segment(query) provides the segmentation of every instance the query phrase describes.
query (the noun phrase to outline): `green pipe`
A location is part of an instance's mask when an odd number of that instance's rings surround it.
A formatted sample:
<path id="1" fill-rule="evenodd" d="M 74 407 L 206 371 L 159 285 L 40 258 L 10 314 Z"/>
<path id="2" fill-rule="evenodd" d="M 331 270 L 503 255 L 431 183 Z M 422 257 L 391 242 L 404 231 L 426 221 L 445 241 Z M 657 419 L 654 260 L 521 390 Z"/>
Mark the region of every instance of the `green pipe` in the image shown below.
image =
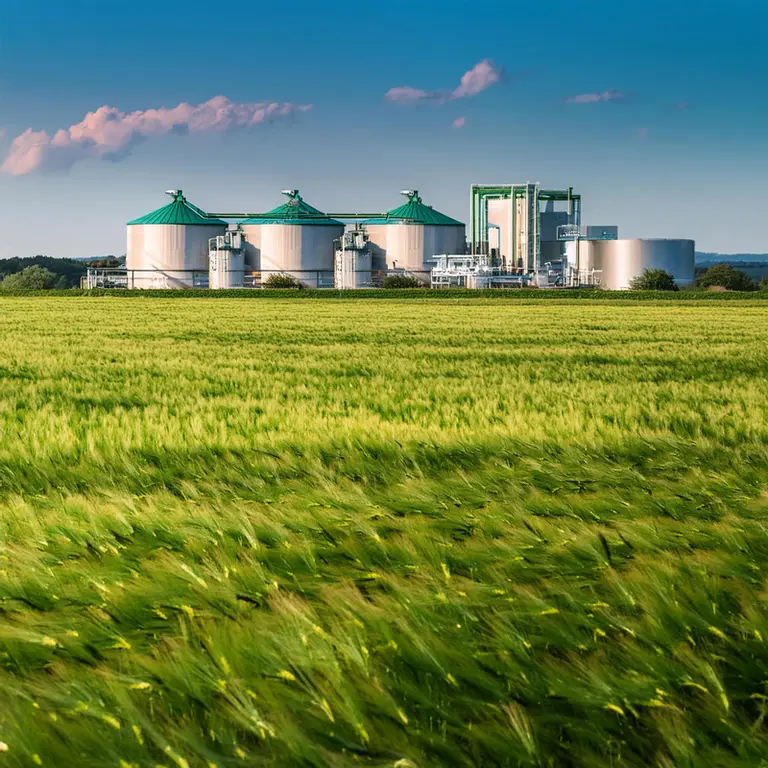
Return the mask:
<path id="1" fill-rule="evenodd" d="M 414 221 L 414 219 L 409 219 L 402 217 L 394 217 L 390 218 L 387 213 L 306 213 L 294 217 L 289 220 L 304 219 L 321 219 L 332 218 L 361 219 L 372 218 L 389 219 L 393 221 Z M 267 213 L 205 213 L 206 218 L 236 219 L 247 218 L 256 218 L 269 219 L 274 217 Z"/>

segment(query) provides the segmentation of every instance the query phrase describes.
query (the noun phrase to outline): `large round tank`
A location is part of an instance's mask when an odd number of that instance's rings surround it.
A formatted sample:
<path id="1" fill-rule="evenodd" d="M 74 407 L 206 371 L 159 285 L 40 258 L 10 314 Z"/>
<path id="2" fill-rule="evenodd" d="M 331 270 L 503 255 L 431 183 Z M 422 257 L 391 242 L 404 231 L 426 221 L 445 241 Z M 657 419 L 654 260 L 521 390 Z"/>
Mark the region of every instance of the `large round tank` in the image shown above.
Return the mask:
<path id="1" fill-rule="evenodd" d="M 127 247 L 126 266 L 128 274 L 128 287 L 139 288 L 184 288 L 203 283 L 208 275 L 208 265 L 209 239 L 224 234 L 228 225 L 222 220 L 208 218 L 204 212 L 187 201 L 182 190 L 167 193 L 174 199 L 171 203 L 153 212 L 127 223 Z"/>
<path id="2" fill-rule="evenodd" d="M 371 247 L 374 268 L 404 269 L 414 274 L 425 282 L 429 282 L 431 269 L 435 266 L 435 262 L 431 260 L 433 256 L 445 254 L 463 254 L 466 249 L 465 225 L 443 214 L 424 204 L 416 190 L 404 192 L 408 199 L 407 203 L 388 212 L 385 218 L 369 220 L 365 223 Z"/>
<path id="3" fill-rule="evenodd" d="M 595 262 L 595 243 L 601 241 L 586 239 L 564 241 L 566 259 L 568 268 L 572 271 L 577 284 L 584 285 L 593 285 L 600 276 L 596 271 Z"/>
<path id="4" fill-rule="evenodd" d="M 632 280 L 643 275 L 646 269 L 662 269 L 672 275 L 679 286 L 689 285 L 695 278 L 695 243 L 691 240 L 669 239 L 619 239 L 615 240 L 593 240 L 594 268 L 600 271 L 600 282 L 602 287 L 609 290 L 628 290 Z"/>
<path id="5" fill-rule="evenodd" d="M 248 242 L 246 249 L 246 261 L 250 267 L 260 270 L 262 285 L 274 274 L 286 273 L 295 277 L 304 285 L 311 288 L 333 287 L 335 242 L 344 234 L 344 224 L 330 218 L 304 201 L 297 190 L 284 191 L 289 201 L 257 218 L 246 219 L 241 225 Z"/>

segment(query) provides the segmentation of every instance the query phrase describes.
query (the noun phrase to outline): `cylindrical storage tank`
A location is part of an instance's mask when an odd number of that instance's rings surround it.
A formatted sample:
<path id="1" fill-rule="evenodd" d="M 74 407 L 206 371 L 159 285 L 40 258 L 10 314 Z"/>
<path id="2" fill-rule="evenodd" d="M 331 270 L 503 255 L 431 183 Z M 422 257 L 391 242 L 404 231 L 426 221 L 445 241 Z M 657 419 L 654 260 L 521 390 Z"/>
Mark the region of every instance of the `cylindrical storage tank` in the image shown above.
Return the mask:
<path id="1" fill-rule="evenodd" d="M 126 265 L 129 288 L 187 288 L 206 282 L 208 275 L 209 238 L 224 234 L 228 225 L 222 220 L 208 218 L 204 212 L 187 201 L 182 190 L 167 193 L 174 199 L 171 203 L 153 212 L 127 223 L 127 248 Z"/>
<path id="2" fill-rule="evenodd" d="M 335 242 L 344 234 L 344 224 L 330 218 L 304 201 L 296 189 L 284 192 L 289 198 L 287 203 L 266 213 L 260 217 L 242 221 L 242 228 L 252 249 L 251 255 L 257 250 L 262 285 L 267 284 L 270 276 L 276 274 L 291 274 L 307 288 L 334 287 L 334 266 Z"/>
<path id="3" fill-rule="evenodd" d="M 586 239 L 580 239 L 576 245 L 578 260 L 578 267 L 581 272 L 591 275 L 593 271 L 597 270 L 596 264 L 595 245 L 598 241 Z"/>
<path id="4" fill-rule="evenodd" d="M 600 277 L 599 273 L 596 274 L 594 245 L 596 241 L 585 239 L 564 241 L 566 259 L 568 268 L 573 271 L 573 276 L 577 284 L 586 286 L 595 284 Z"/>
<path id="5" fill-rule="evenodd" d="M 424 204 L 416 190 L 402 193 L 408 197 L 407 203 L 388 212 L 386 217 L 365 222 L 372 251 L 374 268 L 383 260 L 388 269 L 403 269 L 413 274 L 424 282 L 429 284 L 431 271 L 435 264 L 431 257 L 446 254 L 463 254 L 466 250 L 466 237 L 464 224 L 443 214 Z"/>
<path id="6" fill-rule="evenodd" d="M 213 289 L 221 289 L 240 288 L 244 287 L 245 263 L 245 254 L 241 234 L 237 232 L 231 232 L 224 236 L 218 236 L 212 244 L 214 246 L 209 252 L 209 287 Z"/>
<path id="7" fill-rule="evenodd" d="M 693 240 L 669 239 L 619 239 L 615 240 L 591 240 L 594 251 L 594 268 L 600 271 L 600 286 L 609 290 L 628 290 L 632 280 L 643 275 L 645 270 L 662 269 L 673 276 L 677 285 L 682 287 L 693 282 L 695 274 L 695 244 Z"/>

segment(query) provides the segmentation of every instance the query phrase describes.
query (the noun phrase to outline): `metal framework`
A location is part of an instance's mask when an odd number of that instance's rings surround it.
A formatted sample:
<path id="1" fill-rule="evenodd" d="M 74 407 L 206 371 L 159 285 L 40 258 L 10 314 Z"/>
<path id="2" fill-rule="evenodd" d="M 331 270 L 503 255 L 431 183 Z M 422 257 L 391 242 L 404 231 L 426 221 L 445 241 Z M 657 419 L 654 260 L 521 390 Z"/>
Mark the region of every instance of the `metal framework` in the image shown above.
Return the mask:
<path id="1" fill-rule="evenodd" d="M 472 254 L 487 254 L 489 250 L 489 228 L 488 203 L 492 200 L 509 200 L 511 207 L 511 225 L 507 234 L 507 250 L 509 262 L 516 268 L 519 263 L 524 273 L 534 273 L 540 268 L 541 238 L 540 203 L 552 201 L 567 202 L 569 224 L 581 225 L 581 196 L 574 193 L 572 187 L 565 190 L 541 190 L 539 183 L 526 182 L 518 184 L 472 184 L 470 192 L 470 250 Z"/>

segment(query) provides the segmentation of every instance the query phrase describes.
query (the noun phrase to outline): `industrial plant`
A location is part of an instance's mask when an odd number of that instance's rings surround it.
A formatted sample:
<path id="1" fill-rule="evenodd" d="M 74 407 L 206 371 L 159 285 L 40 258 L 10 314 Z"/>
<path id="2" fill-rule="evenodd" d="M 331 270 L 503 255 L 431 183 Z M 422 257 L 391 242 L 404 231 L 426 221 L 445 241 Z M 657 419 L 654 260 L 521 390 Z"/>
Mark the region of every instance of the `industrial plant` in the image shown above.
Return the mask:
<path id="1" fill-rule="evenodd" d="M 181 190 L 168 190 L 171 203 L 127 223 L 127 255 L 125 269 L 90 268 L 86 280 L 89 288 L 181 289 L 188 288 L 257 288 L 288 284 L 309 288 L 359 289 L 380 287 L 388 275 L 405 275 L 434 288 L 568 288 L 591 287 L 625 291 L 646 269 L 664 269 L 682 287 L 694 281 L 694 244 L 693 240 L 645 239 L 620 239 L 617 226 L 582 225 L 582 198 L 571 189 L 546 190 L 534 183 L 471 186 L 468 238 L 465 224 L 426 205 L 416 190 L 403 190 L 407 202 L 386 212 L 326 213 L 307 203 L 296 190 L 284 190 L 287 201 L 267 212 L 205 212 L 188 201 Z"/>

